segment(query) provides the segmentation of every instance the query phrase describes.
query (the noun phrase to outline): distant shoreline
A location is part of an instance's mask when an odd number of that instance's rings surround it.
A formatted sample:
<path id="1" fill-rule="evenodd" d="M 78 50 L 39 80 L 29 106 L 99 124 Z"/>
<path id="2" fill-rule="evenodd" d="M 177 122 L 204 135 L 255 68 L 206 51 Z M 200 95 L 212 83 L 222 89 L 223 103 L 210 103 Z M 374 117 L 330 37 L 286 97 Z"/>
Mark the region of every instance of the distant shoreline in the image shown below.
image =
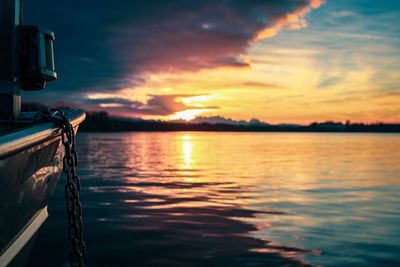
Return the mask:
<path id="1" fill-rule="evenodd" d="M 249 122 L 241 121 L 236 121 L 229 119 L 225 119 L 226 123 L 215 123 L 201 122 L 197 123 L 180 121 L 181 122 L 174 122 L 150 120 L 122 118 L 110 116 L 106 111 L 96 111 L 94 112 L 86 112 L 87 117 L 80 127 L 80 132 L 187 132 L 191 131 L 200 132 L 304 132 L 317 133 L 321 132 L 334 133 L 400 133 L 400 123 L 376 123 L 372 124 L 356 123 L 351 123 L 348 121 L 344 124 L 340 122 L 315 122 L 308 125 L 282 124 L 274 125 L 255 120 Z M 36 111 L 47 107 L 37 103 L 24 103 L 22 107 L 24 111 Z M 69 108 L 67 107 L 57 107 L 60 108 Z"/>
<path id="2" fill-rule="evenodd" d="M 203 133 L 207 132 L 212 133 L 335 133 L 344 134 L 348 133 L 355 134 L 359 133 L 372 134 L 400 134 L 400 132 L 367 131 L 361 132 L 362 131 L 357 132 L 353 132 L 347 131 L 348 132 L 341 131 L 343 132 L 333 131 L 241 131 L 229 130 L 223 131 L 207 130 L 201 131 L 203 130 L 133 130 L 119 131 L 87 130 L 80 130 L 79 133 L 102 133 L 106 134 L 119 133 L 158 133 L 167 133 L 178 132 L 187 133 L 194 132 Z"/>
<path id="3" fill-rule="evenodd" d="M 85 121 L 80 128 L 80 132 L 185 132 L 189 131 L 206 132 L 315 132 L 348 133 L 400 133 L 400 124 L 388 124 L 378 123 L 374 124 L 352 123 L 345 124 L 338 122 L 333 122 L 313 123 L 309 125 L 269 125 L 265 124 L 255 125 L 245 125 L 221 124 L 200 123 L 196 124 L 192 123 L 155 121 L 145 120 L 135 120 L 111 117 L 105 112 L 89 112 Z"/>

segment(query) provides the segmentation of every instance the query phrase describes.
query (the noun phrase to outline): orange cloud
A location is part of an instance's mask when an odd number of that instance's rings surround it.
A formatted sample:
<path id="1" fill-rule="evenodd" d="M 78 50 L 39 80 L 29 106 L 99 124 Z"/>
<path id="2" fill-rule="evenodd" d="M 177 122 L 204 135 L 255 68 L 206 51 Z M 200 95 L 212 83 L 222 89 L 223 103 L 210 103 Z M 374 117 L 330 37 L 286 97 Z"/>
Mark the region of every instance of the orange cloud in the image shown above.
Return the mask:
<path id="1" fill-rule="evenodd" d="M 278 34 L 282 30 L 286 29 L 291 30 L 295 30 L 302 29 L 307 27 L 307 22 L 304 17 L 308 13 L 314 9 L 318 8 L 325 2 L 322 0 L 311 0 L 308 5 L 300 8 L 293 12 L 281 17 L 277 19 L 276 24 L 271 27 L 264 28 L 257 34 L 253 41 L 258 41 L 263 39 L 270 38 Z"/>

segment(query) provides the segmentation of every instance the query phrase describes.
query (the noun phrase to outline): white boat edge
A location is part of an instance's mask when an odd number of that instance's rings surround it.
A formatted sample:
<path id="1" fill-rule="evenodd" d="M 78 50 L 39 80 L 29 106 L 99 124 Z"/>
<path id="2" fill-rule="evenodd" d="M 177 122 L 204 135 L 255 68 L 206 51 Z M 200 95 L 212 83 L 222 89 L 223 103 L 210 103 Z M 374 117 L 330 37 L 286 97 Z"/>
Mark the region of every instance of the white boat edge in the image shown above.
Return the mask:
<path id="1" fill-rule="evenodd" d="M 29 242 L 33 236 L 38 230 L 43 223 L 44 223 L 48 216 L 47 205 L 45 207 L 38 211 L 36 213 L 26 225 L 22 229 L 13 240 L 10 241 L 9 244 L 5 250 L 0 256 L 0 266 L 7 266 L 22 249 Z"/>
<path id="2" fill-rule="evenodd" d="M 6 157 L 8 154 L 12 154 L 22 150 L 33 145 L 55 137 L 56 136 L 61 134 L 60 127 L 53 123 L 49 122 L 47 123 L 39 123 L 26 128 L 17 130 L 6 135 L 0 136 L 0 158 Z M 69 110 L 66 114 L 70 119 L 70 121 L 74 128 L 84 121 L 86 117 L 85 113 L 80 110 Z"/>

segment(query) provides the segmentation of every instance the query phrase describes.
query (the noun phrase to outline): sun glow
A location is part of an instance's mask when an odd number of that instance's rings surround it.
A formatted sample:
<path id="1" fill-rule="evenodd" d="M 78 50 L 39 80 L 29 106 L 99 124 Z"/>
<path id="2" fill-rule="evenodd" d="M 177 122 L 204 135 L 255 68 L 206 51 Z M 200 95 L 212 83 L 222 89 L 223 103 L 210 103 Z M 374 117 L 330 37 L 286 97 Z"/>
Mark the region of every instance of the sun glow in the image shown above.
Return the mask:
<path id="1" fill-rule="evenodd" d="M 201 114 L 207 111 L 207 109 L 188 109 L 190 110 L 180 111 L 182 112 L 177 112 L 169 117 L 170 120 L 182 120 L 189 121 L 196 118 L 196 116 Z"/>
<path id="2" fill-rule="evenodd" d="M 182 103 L 187 104 L 185 105 L 194 104 L 199 104 L 199 102 L 206 102 L 212 99 L 213 97 L 210 95 L 199 95 L 197 96 L 187 97 L 181 98 Z"/>

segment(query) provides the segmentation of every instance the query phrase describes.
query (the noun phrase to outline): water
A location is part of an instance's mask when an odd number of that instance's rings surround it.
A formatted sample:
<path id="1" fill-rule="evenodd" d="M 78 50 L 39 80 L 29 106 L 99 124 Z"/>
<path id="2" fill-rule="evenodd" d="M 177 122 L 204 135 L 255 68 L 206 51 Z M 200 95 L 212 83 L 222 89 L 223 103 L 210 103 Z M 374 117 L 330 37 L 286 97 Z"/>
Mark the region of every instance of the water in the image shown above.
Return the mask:
<path id="1" fill-rule="evenodd" d="M 213 133 L 190 132 L 186 133 L 123 133 L 119 134 L 79 133 L 80 173 L 83 180 L 83 191 L 85 234 L 88 250 L 88 266 L 293 266 L 312 265 L 335 266 L 400 266 L 400 134 L 269 133 Z M 50 218 L 40 230 L 29 266 L 63 266 L 67 261 L 68 249 L 63 184 L 61 180 L 49 207 Z"/>

